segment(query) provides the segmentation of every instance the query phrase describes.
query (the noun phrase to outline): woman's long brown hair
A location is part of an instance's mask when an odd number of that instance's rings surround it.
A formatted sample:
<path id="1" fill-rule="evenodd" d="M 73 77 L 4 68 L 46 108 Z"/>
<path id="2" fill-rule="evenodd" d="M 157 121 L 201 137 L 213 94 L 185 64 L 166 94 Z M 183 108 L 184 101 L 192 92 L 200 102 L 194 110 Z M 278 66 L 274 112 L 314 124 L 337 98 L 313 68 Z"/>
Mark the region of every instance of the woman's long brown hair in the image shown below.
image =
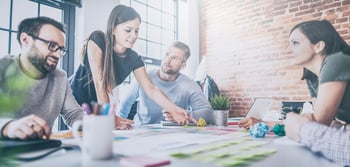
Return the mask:
<path id="1" fill-rule="evenodd" d="M 125 22 L 133 20 L 137 18 L 141 21 L 141 17 L 139 15 L 133 8 L 122 5 L 117 5 L 112 11 L 108 19 L 106 35 L 106 48 L 105 53 L 103 56 L 103 64 L 102 66 L 103 70 L 102 81 L 103 79 L 102 87 L 107 93 L 111 93 L 112 94 L 113 87 L 116 86 L 115 81 L 115 72 L 114 61 L 115 63 L 114 52 L 113 47 L 116 41 L 115 40 L 113 34 L 113 29 L 118 25 Z"/>

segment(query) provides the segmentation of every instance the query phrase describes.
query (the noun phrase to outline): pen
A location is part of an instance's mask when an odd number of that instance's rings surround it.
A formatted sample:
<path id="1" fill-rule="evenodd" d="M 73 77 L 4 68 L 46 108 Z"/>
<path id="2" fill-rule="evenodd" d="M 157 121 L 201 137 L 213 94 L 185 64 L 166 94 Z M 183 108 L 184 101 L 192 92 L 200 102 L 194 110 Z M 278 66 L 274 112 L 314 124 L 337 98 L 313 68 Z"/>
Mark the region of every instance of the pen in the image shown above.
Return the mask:
<path id="1" fill-rule="evenodd" d="M 105 104 L 104 112 L 103 115 L 108 115 L 109 113 L 110 108 L 110 104 L 108 103 L 109 104 Z"/>
<path id="2" fill-rule="evenodd" d="M 92 103 L 91 101 L 92 110 L 92 114 L 97 115 L 99 114 L 100 106 L 98 103 L 93 101 Z"/>
<path id="3" fill-rule="evenodd" d="M 101 106 L 100 108 L 99 115 L 108 115 L 110 106 L 109 103 L 105 103 L 107 104 L 103 104 L 102 108 Z"/>
<path id="4" fill-rule="evenodd" d="M 86 114 L 91 114 L 91 110 L 88 104 L 87 103 L 83 103 L 82 106 L 82 107 Z"/>

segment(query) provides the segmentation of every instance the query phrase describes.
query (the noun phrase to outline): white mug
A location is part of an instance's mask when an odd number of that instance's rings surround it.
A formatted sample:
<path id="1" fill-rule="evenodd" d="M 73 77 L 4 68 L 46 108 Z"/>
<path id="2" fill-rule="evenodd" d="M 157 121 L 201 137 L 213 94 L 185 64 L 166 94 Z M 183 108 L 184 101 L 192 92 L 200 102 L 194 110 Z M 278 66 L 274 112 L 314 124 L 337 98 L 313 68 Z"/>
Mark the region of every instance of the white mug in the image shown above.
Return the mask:
<path id="1" fill-rule="evenodd" d="M 114 115 L 111 114 L 107 115 L 95 115 L 92 114 L 83 116 L 83 121 L 79 120 L 74 123 L 72 128 L 73 136 L 77 139 L 82 151 L 83 157 L 85 159 L 87 158 L 93 160 L 99 160 L 108 159 L 113 156 L 113 142 L 114 134 L 113 136 L 114 124 Z M 82 126 L 83 134 L 81 138 L 78 132 Z"/>

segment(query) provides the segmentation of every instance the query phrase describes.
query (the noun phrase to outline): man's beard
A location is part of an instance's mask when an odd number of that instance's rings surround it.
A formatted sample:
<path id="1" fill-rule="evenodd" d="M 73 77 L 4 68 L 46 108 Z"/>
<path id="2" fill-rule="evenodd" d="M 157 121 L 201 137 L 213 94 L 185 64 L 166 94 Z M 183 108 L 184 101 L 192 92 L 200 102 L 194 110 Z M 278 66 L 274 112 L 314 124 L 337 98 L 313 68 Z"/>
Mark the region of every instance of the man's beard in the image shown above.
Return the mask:
<path id="1" fill-rule="evenodd" d="M 163 73 L 170 75 L 178 74 L 178 71 L 177 71 L 170 69 L 165 69 L 162 65 L 161 69 Z"/>
<path id="2" fill-rule="evenodd" d="M 33 46 L 30 52 L 28 58 L 29 56 L 29 61 L 41 72 L 45 74 L 51 72 L 56 69 L 56 65 L 49 65 L 47 62 L 49 57 L 56 59 L 58 59 L 57 58 L 51 55 L 47 56 L 41 56 L 39 51 L 38 50 L 35 46 Z"/>

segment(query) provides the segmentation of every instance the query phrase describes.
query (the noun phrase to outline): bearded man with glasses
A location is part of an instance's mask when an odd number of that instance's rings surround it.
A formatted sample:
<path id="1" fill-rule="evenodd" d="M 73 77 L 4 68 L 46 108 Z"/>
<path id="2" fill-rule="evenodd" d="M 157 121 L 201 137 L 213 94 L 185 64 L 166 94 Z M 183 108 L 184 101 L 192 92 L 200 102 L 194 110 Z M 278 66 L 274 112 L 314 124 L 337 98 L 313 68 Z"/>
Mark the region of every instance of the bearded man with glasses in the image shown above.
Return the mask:
<path id="1" fill-rule="evenodd" d="M 25 19 L 20 23 L 18 28 L 17 39 L 21 47 L 21 53 L 17 56 L 7 55 L 0 59 L 0 93 L 8 97 L 16 97 L 10 99 L 7 103 L 19 105 L 15 108 L 5 112 L 10 114 L 0 117 L 1 137 L 15 139 L 32 139 L 49 138 L 51 132 L 51 128 L 58 115 L 61 114 L 70 127 L 75 120 L 81 119 L 83 115 L 83 111 L 74 98 L 68 82 L 66 72 L 56 67 L 60 59 L 67 51 L 65 47 L 65 32 L 62 24 L 50 18 L 44 17 L 36 17 Z M 12 99 L 24 99 L 21 103 L 15 103 Z M 22 86 L 29 85 L 28 89 L 20 88 L 16 87 L 18 84 Z M 2 108 L 0 113 L 4 113 L 6 109 Z"/>

